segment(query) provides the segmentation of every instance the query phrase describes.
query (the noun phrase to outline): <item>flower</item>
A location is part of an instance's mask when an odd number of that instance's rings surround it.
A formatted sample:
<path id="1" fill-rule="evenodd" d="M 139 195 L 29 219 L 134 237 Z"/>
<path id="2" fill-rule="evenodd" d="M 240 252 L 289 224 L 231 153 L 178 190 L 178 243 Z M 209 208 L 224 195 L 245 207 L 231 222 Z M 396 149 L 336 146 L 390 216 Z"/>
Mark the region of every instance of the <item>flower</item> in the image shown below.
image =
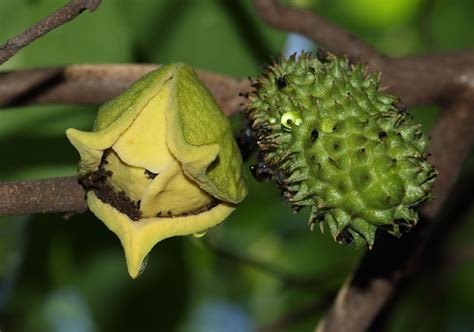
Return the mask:
<path id="1" fill-rule="evenodd" d="M 129 274 L 133 279 L 139 275 L 145 258 L 155 244 L 168 237 L 200 233 L 222 222 L 246 196 L 247 186 L 239 150 L 233 138 L 228 120 L 219 109 L 212 96 L 189 65 L 182 64 L 171 64 L 160 68 L 144 76 L 119 96 L 100 107 L 92 133 L 71 129 L 66 130 L 67 137 L 80 154 L 79 177 L 87 192 L 87 202 L 90 209 L 106 226 L 118 236 L 124 248 Z"/>

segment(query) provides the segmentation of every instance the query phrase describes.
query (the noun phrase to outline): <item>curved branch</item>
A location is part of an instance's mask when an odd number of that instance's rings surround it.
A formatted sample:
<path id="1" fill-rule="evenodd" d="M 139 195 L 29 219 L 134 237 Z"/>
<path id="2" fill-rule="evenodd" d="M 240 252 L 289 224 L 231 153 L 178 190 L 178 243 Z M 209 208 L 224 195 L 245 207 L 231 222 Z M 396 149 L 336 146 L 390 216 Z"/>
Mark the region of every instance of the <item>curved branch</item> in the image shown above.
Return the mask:
<path id="1" fill-rule="evenodd" d="M 37 23 L 28 28 L 22 33 L 7 41 L 5 44 L 0 46 L 0 64 L 3 64 L 20 50 L 32 42 L 54 29 L 73 19 L 87 9 L 91 12 L 95 10 L 100 4 L 102 0 L 71 0 L 64 6 Z"/>
<path id="2" fill-rule="evenodd" d="M 438 217 L 444 204 L 447 200 L 461 172 L 465 160 L 468 156 L 474 144 L 474 89 L 462 96 L 454 96 L 453 100 L 446 104 L 443 112 L 431 132 L 431 142 L 428 151 L 432 154 L 431 161 L 439 172 L 433 190 L 432 189 L 434 200 L 421 208 L 421 213 L 430 220 L 432 220 Z"/>
<path id="3" fill-rule="evenodd" d="M 0 74 L 0 107 L 8 107 L 37 104 L 66 104 L 99 105 L 121 93 L 133 82 L 158 66 L 150 64 L 102 64 L 100 65 L 77 65 L 5 72 Z M 199 77 L 210 89 L 220 106 L 227 115 L 237 112 L 240 108 L 240 104 L 245 103 L 246 99 L 237 94 L 250 90 L 250 83 L 248 79 L 240 80 L 201 70 L 197 72 Z"/>
<path id="4" fill-rule="evenodd" d="M 392 58 L 382 54 L 348 32 L 311 11 L 293 8 L 279 4 L 279 0 L 254 0 L 255 6 L 263 21 L 276 28 L 287 31 L 292 31 L 302 34 L 334 53 L 342 55 L 346 55 L 356 62 L 366 61 L 373 72 L 382 72 L 382 85 L 387 87 L 389 92 L 401 98 L 406 106 L 425 105 L 437 102 L 440 96 L 449 92 L 453 86 L 467 87 L 474 84 L 474 51 L 470 50 L 462 52 L 433 55 L 411 56 L 396 58 Z"/>
<path id="5" fill-rule="evenodd" d="M 318 44 L 328 48 L 332 52 L 338 54 L 347 54 L 354 58 L 369 62 L 380 67 L 383 61 L 383 57 L 376 52 L 373 48 L 350 33 L 322 17 L 314 14 L 313 11 L 281 5 L 278 0 L 254 0 L 254 4 L 259 15 L 266 24 L 281 30 L 295 32 L 305 36 Z"/>

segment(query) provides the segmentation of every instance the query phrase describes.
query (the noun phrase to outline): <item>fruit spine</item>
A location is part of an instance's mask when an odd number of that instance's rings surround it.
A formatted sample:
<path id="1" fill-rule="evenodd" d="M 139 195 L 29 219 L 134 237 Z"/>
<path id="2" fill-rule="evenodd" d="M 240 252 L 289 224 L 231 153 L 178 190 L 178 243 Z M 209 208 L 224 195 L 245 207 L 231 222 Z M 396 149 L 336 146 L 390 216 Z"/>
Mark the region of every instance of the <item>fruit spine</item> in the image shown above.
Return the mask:
<path id="1" fill-rule="evenodd" d="M 296 212 L 307 205 L 311 210 L 309 223 L 312 229 L 315 223 L 326 223 L 335 241 L 345 244 L 355 242 L 356 246 L 372 246 L 378 229 L 383 229 L 396 236 L 400 236 L 403 229 L 408 229 L 417 223 L 418 217 L 414 207 L 430 199 L 430 191 L 437 172 L 426 160 L 427 140 L 416 123 L 397 98 L 383 93 L 379 87 L 380 75 L 368 74 L 366 66 L 361 64 L 351 65 L 347 58 L 340 58 L 325 52 L 318 52 L 317 58 L 307 52 L 270 65 L 262 75 L 252 82 L 253 91 L 249 94 L 250 106 L 246 113 L 259 148 L 259 165 L 252 171 L 274 179 Z"/>

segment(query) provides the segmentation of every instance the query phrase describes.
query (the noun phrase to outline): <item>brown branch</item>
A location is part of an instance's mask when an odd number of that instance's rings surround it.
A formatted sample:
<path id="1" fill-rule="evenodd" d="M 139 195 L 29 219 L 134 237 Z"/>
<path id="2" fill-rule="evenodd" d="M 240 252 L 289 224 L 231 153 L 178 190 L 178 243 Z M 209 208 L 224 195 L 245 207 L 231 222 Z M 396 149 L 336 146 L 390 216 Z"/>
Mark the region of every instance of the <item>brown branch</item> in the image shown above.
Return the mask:
<path id="1" fill-rule="evenodd" d="M 434 103 L 454 86 L 460 85 L 467 86 L 474 83 L 474 51 L 468 51 L 436 55 L 409 56 L 398 58 L 391 58 L 378 52 L 367 44 L 346 31 L 309 10 L 304 10 L 281 5 L 277 0 L 254 0 L 255 7 L 263 20 L 268 24 L 276 28 L 287 31 L 293 31 L 304 35 L 334 53 L 348 56 L 356 62 L 367 61 L 370 69 L 375 72 L 383 72 L 382 85 L 389 88 L 389 92 L 401 98 L 407 106 L 426 105 Z"/>
<path id="2" fill-rule="evenodd" d="M 0 182 L 0 216 L 9 215 L 18 215 L 40 213 L 83 212 L 87 210 L 87 206 L 85 200 L 85 191 L 79 184 L 76 177 L 63 177 L 40 180 L 9 182 Z"/>
<path id="3" fill-rule="evenodd" d="M 4 45 L 0 46 L 0 64 L 3 64 L 20 50 L 35 40 L 41 37 L 50 31 L 73 19 L 87 9 L 92 12 L 100 5 L 101 0 L 71 0 L 64 6 L 37 23 L 27 29 L 22 33 L 7 41 Z"/>
<path id="4" fill-rule="evenodd" d="M 0 107 L 9 107 L 38 104 L 66 104 L 99 105 L 121 93 L 133 82 L 158 66 L 150 64 L 131 64 L 125 65 L 111 64 L 99 65 L 75 65 L 60 67 L 5 72 L 0 74 Z M 240 80 L 204 71 L 197 71 L 200 78 L 209 88 L 220 106 L 227 115 L 237 112 L 240 104 L 246 102 L 245 98 L 239 97 L 238 93 L 248 91 L 250 87 L 248 79 Z"/>
<path id="5" fill-rule="evenodd" d="M 318 44 L 328 48 L 332 52 L 338 54 L 346 54 L 374 64 L 378 63 L 379 67 L 383 61 L 382 57 L 371 47 L 348 32 L 322 17 L 315 15 L 312 11 L 281 5 L 278 0 L 254 0 L 254 4 L 259 15 L 265 23 L 271 26 L 284 31 L 291 31 L 305 36 Z"/>
<path id="6" fill-rule="evenodd" d="M 447 253 L 445 254 L 444 261 L 444 268 L 450 272 L 459 266 L 460 264 L 472 261 L 474 260 L 474 243 L 470 242 L 465 244 L 464 244 L 452 249 Z"/>
<path id="7" fill-rule="evenodd" d="M 433 190 L 434 200 L 421 208 L 421 213 L 430 220 L 437 218 L 440 213 L 442 207 L 449 197 L 450 193 L 460 174 L 465 160 L 473 147 L 474 141 L 474 88 L 470 91 L 466 92 L 465 95 L 453 95 L 453 100 L 446 104 L 443 112 L 431 132 L 431 140 L 429 150 L 432 156 L 431 162 L 435 165 L 439 173 L 436 180 Z"/>

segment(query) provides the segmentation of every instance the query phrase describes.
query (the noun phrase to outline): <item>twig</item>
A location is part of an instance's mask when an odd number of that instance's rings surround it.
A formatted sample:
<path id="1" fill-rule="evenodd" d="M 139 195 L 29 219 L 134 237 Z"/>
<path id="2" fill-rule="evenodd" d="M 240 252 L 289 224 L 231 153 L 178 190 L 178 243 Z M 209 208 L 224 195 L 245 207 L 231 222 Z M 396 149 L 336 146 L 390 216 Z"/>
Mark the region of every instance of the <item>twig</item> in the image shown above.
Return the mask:
<path id="1" fill-rule="evenodd" d="M 85 191 L 79 184 L 76 177 L 62 177 L 58 178 L 40 180 L 9 182 L 0 182 L 0 216 L 5 215 L 17 215 L 39 213 L 83 212 L 87 210 L 87 206 L 85 200 Z"/>
<path id="2" fill-rule="evenodd" d="M 296 24 L 302 27 L 300 32 L 312 32 L 312 37 L 334 52 L 368 60 L 370 68 L 375 71 L 383 71 L 383 85 L 388 87 L 388 91 L 400 97 L 407 106 L 432 104 L 455 89 L 463 89 L 474 84 L 474 51 L 447 54 L 405 57 L 394 59 L 381 55 L 354 37 L 348 37 L 348 33 L 308 11 L 284 7 L 271 0 L 261 0 L 255 2 L 266 21 L 282 28 L 289 28 Z M 26 70 L 4 73 L 0 76 L 0 107 L 53 103 L 99 105 L 123 91 L 132 82 L 156 67 L 152 65 L 74 65 L 64 67 Z M 245 100 L 238 96 L 238 92 L 249 91 L 249 82 L 207 72 L 199 71 L 200 77 L 211 90 L 226 114 L 234 113 Z M 267 8 L 276 4 L 278 9 Z M 282 15 L 283 11 L 288 11 L 289 15 Z M 317 19 L 305 19 L 309 16 Z M 303 19 L 298 17 L 299 14 L 303 15 Z M 283 23 L 274 22 L 280 19 Z M 280 14 L 275 17 L 275 11 Z"/>
<path id="3" fill-rule="evenodd" d="M 8 107 L 37 104 L 66 104 L 99 105 L 121 93 L 133 82 L 158 66 L 150 64 L 137 65 L 133 64 L 122 65 L 116 64 L 103 64 L 99 65 L 70 65 L 70 66 L 6 72 L 0 75 L 0 107 Z M 227 115 L 237 112 L 240 108 L 240 104 L 245 103 L 246 99 L 239 96 L 238 92 L 244 92 L 250 90 L 250 83 L 248 79 L 240 80 L 205 71 L 198 70 L 198 76 L 210 89 L 220 106 Z"/>
<path id="4" fill-rule="evenodd" d="M 348 32 L 322 17 L 314 14 L 311 10 L 302 9 L 281 5 L 278 0 L 254 0 L 254 4 L 259 15 L 265 23 L 280 30 L 296 32 L 311 39 L 320 45 L 323 45 L 333 52 L 339 54 L 346 54 L 369 62 L 381 66 L 383 59 L 374 49 L 364 42 L 358 39 Z"/>
<path id="5" fill-rule="evenodd" d="M 37 23 L 27 29 L 22 33 L 7 41 L 4 45 L 0 46 L 0 64 L 3 64 L 20 50 L 32 42 L 54 29 L 73 19 L 87 9 L 91 12 L 95 10 L 100 4 L 102 0 L 71 0 L 64 6 Z"/>
<path id="6" fill-rule="evenodd" d="M 430 220 L 434 220 L 439 214 L 461 172 L 465 160 L 473 147 L 474 141 L 474 85 L 473 89 L 456 95 L 454 94 L 448 104 L 444 103 L 444 110 L 431 132 L 431 140 L 429 150 L 432 156 L 432 162 L 439 171 L 433 190 L 434 200 L 421 208 L 421 213 Z"/>
<path id="7" fill-rule="evenodd" d="M 268 24 L 279 29 L 296 32 L 305 35 L 320 45 L 337 54 L 346 55 L 356 62 L 367 61 L 371 71 L 378 72 L 383 72 L 382 79 L 382 85 L 388 87 L 388 91 L 401 98 L 406 106 L 427 105 L 436 102 L 441 96 L 449 94 L 455 86 L 460 88 L 474 84 L 474 51 L 470 50 L 462 52 L 433 55 L 409 56 L 398 58 L 392 58 L 379 53 L 362 41 L 346 31 L 316 14 L 311 11 L 280 5 L 278 0 L 254 0 L 255 7 L 263 20 Z"/>
<path id="8" fill-rule="evenodd" d="M 455 248 L 450 250 L 445 256 L 445 268 L 451 271 L 458 267 L 461 263 L 469 262 L 474 260 L 474 243 L 470 242 L 459 246 Z"/>

